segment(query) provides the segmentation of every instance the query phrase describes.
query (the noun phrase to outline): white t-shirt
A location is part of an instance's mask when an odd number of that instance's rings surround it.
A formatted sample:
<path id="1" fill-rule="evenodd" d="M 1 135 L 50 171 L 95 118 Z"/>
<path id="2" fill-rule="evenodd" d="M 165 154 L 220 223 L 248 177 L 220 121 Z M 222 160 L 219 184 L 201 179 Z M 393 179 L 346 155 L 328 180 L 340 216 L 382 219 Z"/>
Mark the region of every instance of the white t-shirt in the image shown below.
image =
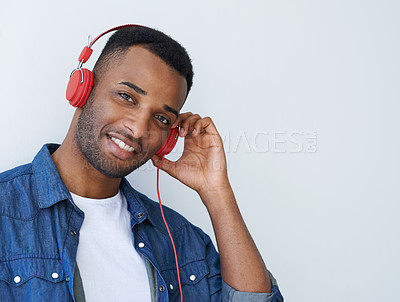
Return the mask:
<path id="1" fill-rule="evenodd" d="M 117 301 L 130 301 L 151 302 L 150 287 L 144 260 L 142 256 L 135 250 L 133 236 L 130 225 L 130 215 L 125 197 L 120 191 L 117 195 L 106 199 L 89 199 L 71 193 L 74 203 L 86 214 L 80 232 L 79 244 L 77 251 L 77 261 L 82 281 L 86 302 Z"/>

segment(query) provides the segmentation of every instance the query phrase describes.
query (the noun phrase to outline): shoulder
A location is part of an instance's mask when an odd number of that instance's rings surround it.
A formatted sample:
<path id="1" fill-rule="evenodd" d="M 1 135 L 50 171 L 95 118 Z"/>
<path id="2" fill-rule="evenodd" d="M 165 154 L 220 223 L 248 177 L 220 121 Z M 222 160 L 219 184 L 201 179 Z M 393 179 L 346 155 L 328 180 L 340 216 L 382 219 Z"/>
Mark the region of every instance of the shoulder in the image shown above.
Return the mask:
<path id="1" fill-rule="evenodd" d="M 20 178 L 27 175 L 28 177 L 33 174 L 32 166 L 33 165 L 29 163 L 29 164 L 22 165 L 6 171 L 0 173 L 0 185 L 2 185 L 15 180 L 17 181 L 22 179 Z"/>
<path id="2" fill-rule="evenodd" d="M 1 173 L 0 174 L 0 215 L 8 216 L 21 219 L 30 219 L 32 214 L 37 211 L 33 210 L 37 207 L 32 202 L 36 195 L 36 188 L 33 173 L 32 164 L 25 164 Z"/>

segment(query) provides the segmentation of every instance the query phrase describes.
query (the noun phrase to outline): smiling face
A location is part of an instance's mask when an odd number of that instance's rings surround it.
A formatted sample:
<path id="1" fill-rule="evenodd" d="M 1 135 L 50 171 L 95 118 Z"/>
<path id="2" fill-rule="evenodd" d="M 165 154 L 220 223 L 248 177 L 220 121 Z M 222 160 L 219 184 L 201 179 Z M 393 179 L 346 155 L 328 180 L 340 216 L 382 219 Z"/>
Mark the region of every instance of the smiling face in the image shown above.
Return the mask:
<path id="1" fill-rule="evenodd" d="M 87 103 L 83 108 L 77 122 L 75 133 L 75 141 L 80 151 L 92 166 L 106 176 L 117 178 L 125 176 L 143 164 L 154 155 L 166 138 L 171 127 L 185 101 L 187 87 L 185 78 L 155 55 L 143 47 L 139 46 L 132 46 L 121 57 L 110 64 L 110 68 L 100 77 L 96 77 L 97 83 Z"/>

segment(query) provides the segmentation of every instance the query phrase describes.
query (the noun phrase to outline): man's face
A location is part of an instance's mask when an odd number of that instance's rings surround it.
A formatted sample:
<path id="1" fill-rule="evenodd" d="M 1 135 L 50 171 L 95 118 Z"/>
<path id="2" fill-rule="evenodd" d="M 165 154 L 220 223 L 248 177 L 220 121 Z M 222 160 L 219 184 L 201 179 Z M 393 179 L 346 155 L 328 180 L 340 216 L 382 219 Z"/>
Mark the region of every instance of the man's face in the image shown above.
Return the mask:
<path id="1" fill-rule="evenodd" d="M 102 74 L 91 97 L 83 108 L 77 123 L 75 135 L 75 140 L 79 149 L 91 165 L 106 176 L 117 178 L 125 176 L 143 164 L 154 155 L 166 138 L 172 125 L 177 118 L 177 114 L 183 105 L 186 95 L 186 79 L 176 71 L 164 63 L 161 59 L 144 48 L 139 46 L 132 46 L 119 61 L 117 58 L 107 72 Z"/>

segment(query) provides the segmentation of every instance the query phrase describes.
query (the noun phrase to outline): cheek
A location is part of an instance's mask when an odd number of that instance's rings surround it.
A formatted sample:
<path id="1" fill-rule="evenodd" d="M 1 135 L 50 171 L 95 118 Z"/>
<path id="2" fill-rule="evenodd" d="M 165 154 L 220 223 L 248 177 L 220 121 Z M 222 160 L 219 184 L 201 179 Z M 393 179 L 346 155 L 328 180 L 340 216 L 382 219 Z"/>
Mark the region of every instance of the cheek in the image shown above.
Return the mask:
<path id="1" fill-rule="evenodd" d="M 150 130 L 147 136 L 143 141 L 142 146 L 143 144 L 143 148 L 146 148 L 145 152 L 148 153 L 153 154 L 158 150 L 162 143 L 162 140 L 159 134 L 155 134 L 151 132 Z"/>
<path id="2" fill-rule="evenodd" d="M 118 114 L 113 106 L 111 106 L 105 102 L 101 102 L 101 100 L 95 100 L 88 109 L 86 115 L 85 113 L 85 118 L 87 118 L 91 120 L 91 125 L 92 123 L 94 127 L 99 133 L 101 130 L 101 128 L 108 124 L 110 124 L 112 120 L 115 120 L 118 116 Z"/>
<path id="3" fill-rule="evenodd" d="M 154 130 L 150 130 L 146 139 L 146 143 L 149 153 L 154 154 L 158 151 L 160 147 L 164 144 L 166 140 L 168 135 L 168 131 L 164 131 L 160 132 L 159 128 Z"/>

